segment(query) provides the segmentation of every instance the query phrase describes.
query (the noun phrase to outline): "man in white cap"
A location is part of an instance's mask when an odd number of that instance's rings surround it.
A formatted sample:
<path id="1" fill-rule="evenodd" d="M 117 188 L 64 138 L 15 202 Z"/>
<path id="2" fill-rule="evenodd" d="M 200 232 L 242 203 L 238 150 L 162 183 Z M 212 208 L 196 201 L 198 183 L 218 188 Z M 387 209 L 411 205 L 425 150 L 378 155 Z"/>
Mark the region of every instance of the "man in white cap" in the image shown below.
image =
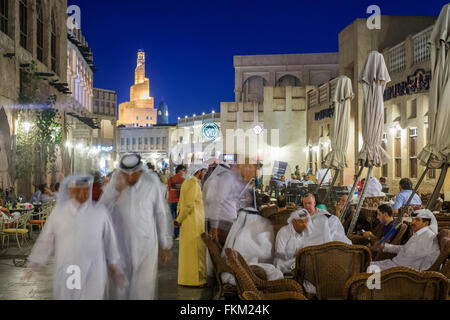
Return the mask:
<path id="1" fill-rule="evenodd" d="M 394 267 L 401 266 L 410 267 L 417 270 L 426 270 L 431 267 L 438 257 L 440 253 L 439 245 L 437 237 L 438 229 L 436 218 L 430 210 L 426 209 L 422 209 L 414 212 L 411 216 L 412 217 L 411 228 L 414 233 L 405 245 L 393 245 L 386 243 L 381 244 L 377 249 L 385 252 L 398 254 L 392 259 L 371 262 L 371 266 L 376 265 L 382 270 L 388 269 Z"/>
<path id="2" fill-rule="evenodd" d="M 171 252 L 173 232 L 173 224 L 164 195 L 164 187 L 157 177 L 144 166 L 138 154 L 126 154 L 121 158 L 119 169 L 115 171 L 104 191 L 100 202 L 109 207 L 111 212 L 113 225 L 117 235 L 121 257 L 121 267 L 125 274 L 128 284 L 123 290 L 112 284 L 110 288 L 110 298 L 115 299 L 147 300 L 157 299 L 157 285 L 158 255 L 163 263 L 169 262 Z"/>
<path id="3" fill-rule="evenodd" d="M 203 206 L 202 194 L 200 183 L 208 168 L 206 165 L 190 165 L 187 175 L 187 180 L 183 182 L 180 193 L 180 197 L 178 205 L 178 216 L 174 222 L 175 226 L 180 227 L 179 255 L 178 272 L 178 284 L 188 286 L 205 286 L 207 277 L 206 260 L 206 248 L 205 244 L 201 238 L 201 234 L 205 232 L 205 218 Z"/>
<path id="4" fill-rule="evenodd" d="M 26 273 L 25 278 L 29 279 L 34 271 L 40 271 L 54 251 L 55 257 L 55 263 L 53 293 L 55 299 L 70 300 L 86 299 L 91 300 L 104 299 L 108 276 L 108 270 L 111 277 L 115 279 L 116 285 L 121 286 L 123 276 L 117 267 L 120 256 L 114 230 L 107 209 L 101 205 L 92 205 L 92 192 L 93 178 L 89 176 L 74 175 L 68 177 L 62 182 L 55 208 L 47 221 L 28 258 L 28 267 L 32 269 Z"/>

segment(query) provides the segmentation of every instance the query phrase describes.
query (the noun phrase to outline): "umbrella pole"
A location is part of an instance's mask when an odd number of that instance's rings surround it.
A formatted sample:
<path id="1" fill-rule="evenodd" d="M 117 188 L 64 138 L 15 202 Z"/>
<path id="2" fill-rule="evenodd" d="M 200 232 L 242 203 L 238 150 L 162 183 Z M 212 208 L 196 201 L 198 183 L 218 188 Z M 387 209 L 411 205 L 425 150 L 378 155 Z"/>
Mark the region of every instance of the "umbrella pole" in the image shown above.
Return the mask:
<path id="1" fill-rule="evenodd" d="M 330 170 L 330 168 L 328 168 L 325 174 L 322 178 L 316 190 L 316 194 L 322 185 L 327 175 Z"/>
<path id="2" fill-rule="evenodd" d="M 448 163 L 445 163 L 442 168 L 441 171 L 441 173 L 437 184 L 434 190 L 431 198 L 427 205 L 427 209 L 431 210 L 431 208 L 433 208 L 435 202 L 443 185 L 446 175 L 448 167 Z"/>
<path id="3" fill-rule="evenodd" d="M 416 185 L 410 196 L 405 205 L 406 206 L 408 206 L 412 200 L 423 180 L 426 174 L 429 169 L 430 168 L 426 167 L 422 175 Z"/>
<path id="4" fill-rule="evenodd" d="M 348 208 L 351 201 L 356 188 L 360 177 L 361 177 L 364 166 L 361 166 L 361 168 L 356 178 L 349 195 L 348 194 L 348 198 L 344 206 L 341 211 L 342 215 L 341 216 L 341 222 L 343 223 L 345 220 L 346 216 L 345 214 Z"/>
<path id="5" fill-rule="evenodd" d="M 373 166 L 370 166 L 368 172 L 366 179 L 366 182 L 363 187 L 359 201 L 355 212 L 349 228 L 347 233 L 348 235 L 352 233 L 354 228 L 355 228 L 363 202 L 364 202 L 365 195 L 368 184 L 367 182 L 370 180 L 372 174 Z"/>
<path id="6" fill-rule="evenodd" d="M 340 171 L 341 170 L 337 169 L 333 178 L 331 185 L 330 185 L 325 197 L 325 199 L 323 201 L 325 204 L 328 199 L 330 195 L 332 189 L 335 183 L 340 172 Z"/>

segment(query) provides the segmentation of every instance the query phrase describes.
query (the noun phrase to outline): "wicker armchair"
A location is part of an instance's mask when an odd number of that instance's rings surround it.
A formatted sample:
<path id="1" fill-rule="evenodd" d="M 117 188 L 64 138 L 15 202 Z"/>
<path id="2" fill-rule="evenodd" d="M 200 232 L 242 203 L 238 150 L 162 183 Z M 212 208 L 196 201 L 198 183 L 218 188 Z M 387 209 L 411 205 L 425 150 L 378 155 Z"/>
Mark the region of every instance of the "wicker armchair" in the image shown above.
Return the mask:
<path id="1" fill-rule="evenodd" d="M 218 283 L 219 289 L 216 299 L 221 299 L 226 294 L 233 295 L 237 295 L 237 290 L 236 286 L 230 285 L 232 284 L 223 283 L 221 279 L 221 274 L 225 272 L 231 273 L 231 270 L 225 262 L 221 255 L 221 250 L 218 244 L 214 242 L 211 238 L 207 233 L 203 233 L 201 236 L 207 247 L 210 254 L 214 269 L 215 276 Z"/>
<path id="2" fill-rule="evenodd" d="M 331 242 L 325 244 L 303 248 L 296 254 L 296 265 L 293 271 L 294 279 L 302 284 L 306 280 L 313 284 L 316 288 L 316 297 L 318 300 L 339 299 L 343 299 L 343 289 L 346 282 L 353 275 L 366 271 L 371 261 L 371 252 L 366 246 L 350 245 L 340 242 Z"/>
<path id="3" fill-rule="evenodd" d="M 404 204 L 399 210 L 399 215 L 405 217 L 410 217 L 413 212 L 417 210 L 423 209 L 426 208 L 422 205 L 411 205 L 405 206 Z"/>
<path id="4" fill-rule="evenodd" d="M 261 212 L 261 216 L 268 218 L 274 214 L 278 213 L 278 207 L 275 205 L 270 205 L 272 206 L 264 207 Z"/>
<path id="5" fill-rule="evenodd" d="M 245 261 L 238 252 L 226 247 L 225 251 L 227 258 L 227 262 L 231 269 L 236 281 L 239 296 L 243 300 L 305 300 L 301 286 L 293 280 L 285 279 L 270 281 L 263 281 L 254 276 Z"/>
<path id="6" fill-rule="evenodd" d="M 376 196 L 372 197 L 366 197 L 363 202 L 363 207 L 372 208 L 378 207 L 382 202 L 386 200 L 386 197 L 384 196 Z"/>
<path id="7" fill-rule="evenodd" d="M 429 209 L 433 212 L 438 211 L 439 213 L 442 209 L 443 205 L 443 198 L 442 196 L 436 200 L 434 205 L 433 208 Z M 430 200 L 432 196 L 431 192 L 426 194 L 421 194 L 420 197 L 422 201 L 422 205 L 425 207 L 427 207 L 428 203 Z"/>
<path id="8" fill-rule="evenodd" d="M 219 244 L 213 241 L 207 233 L 203 233 L 201 236 L 207 247 L 210 254 L 214 269 L 215 276 L 219 287 L 219 291 L 216 297 L 217 301 L 227 295 L 237 295 L 237 287 L 228 283 L 223 283 L 221 278 L 221 274 L 227 272 L 232 274 L 232 271 L 225 261 L 221 255 L 221 249 Z M 267 276 L 266 275 L 264 269 L 258 266 L 250 266 L 251 269 L 256 276 L 261 279 L 265 280 Z"/>
<path id="9" fill-rule="evenodd" d="M 362 273 L 354 276 L 346 282 L 344 290 L 344 296 L 346 300 L 446 300 L 448 295 L 449 285 L 448 280 L 441 274 L 437 272 L 427 271 L 417 271 L 413 269 L 405 267 L 395 267 L 381 272 L 380 277 L 381 282 L 379 289 L 370 290 L 367 285 L 368 278 L 374 274 L 370 273 Z"/>
<path id="10" fill-rule="evenodd" d="M 389 243 L 393 245 L 401 245 L 406 233 L 408 229 L 408 225 L 404 223 L 403 222 L 393 239 L 387 243 Z M 378 252 L 373 261 L 379 261 L 388 259 L 392 259 L 395 255 L 395 254 L 384 252 Z"/>
<path id="11" fill-rule="evenodd" d="M 277 234 L 280 229 L 284 226 L 288 224 L 287 221 L 289 218 L 291 213 L 287 212 L 280 212 L 282 213 L 277 213 L 270 216 L 269 219 L 271 221 L 274 231 L 274 238 L 276 239 Z"/>
<path id="12" fill-rule="evenodd" d="M 439 232 L 438 237 L 439 244 L 440 248 L 440 254 L 438 258 L 435 262 L 427 271 L 436 271 L 441 273 L 445 276 L 450 279 L 450 230 L 444 229 Z"/>

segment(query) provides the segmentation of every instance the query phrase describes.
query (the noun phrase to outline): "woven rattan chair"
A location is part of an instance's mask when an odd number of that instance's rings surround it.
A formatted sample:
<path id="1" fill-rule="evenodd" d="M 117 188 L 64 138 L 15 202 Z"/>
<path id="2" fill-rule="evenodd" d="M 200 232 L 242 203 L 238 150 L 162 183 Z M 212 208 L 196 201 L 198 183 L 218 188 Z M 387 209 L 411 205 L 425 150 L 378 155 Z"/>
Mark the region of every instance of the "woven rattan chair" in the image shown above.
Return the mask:
<path id="1" fill-rule="evenodd" d="M 271 281 L 260 281 L 249 273 L 249 268 L 244 259 L 240 256 L 238 252 L 226 247 L 225 251 L 227 258 L 227 263 L 230 267 L 235 278 L 238 290 L 239 297 L 243 300 L 249 299 L 250 300 L 306 300 L 303 294 L 302 288 L 295 281 L 287 279 L 283 279 Z M 259 287 L 254 281 L 254 280 L 258 280 Z"/>
<path id="2" fill-rule="evenodd" d="M 444 229 L 439 232 L 438 237 L 439 244 L 440 248 L 440 254 L 438 258 L 432 266 L 427 271 L 436 271 L 441 273 L 445 276 L 450 279 L 450 230 Z"/>
<path id="3" fill-rule="evenodd" d="M 403 223 L 392 240 L 387 242 L 390 244 L 395 245 L 401 245 L 403 239 L 408 229 L 408 225 L 404 223 Z M 379 261 L 387 259 L 391 259 L 396 256 L 395 255 L 395 254 L 384 252 L 378 252 L 373 261 Z"/>
<path id="4" fill-rule="evenodd" d="M 362 273 L 354 276 L 346 282 L 344 289 L 344 298 L 350 300 L 447 300 L 449 287 L 448 279 L 438 272 L 426 271 L 417 271 L 413 269 L 405 267 L 396 267 L 385 270 L 380 273 L 380 284 L 379 289 L 369 289 L 368 284 L 374 282 L 368 278 L 375 275 L 371 273 Z"/>
<path id="5" fill-rule="evenodd" d="M 269 219 L 273 227 L 274 233 L 274 238 L 276 239 L 277 234 L 280 229 L 284 226 L 288 224 L 287 221 L 289 218 L 291 213 L 285 211 L 280 213 L 274 214 L 269 217 Z"/>
<path id="6" fill-rule="evenodd" d="M 203 233 L 201 236 L 207 247 L 210 254 L 214 269 L 215 276 L 219 287 L 219 291 L 216 297 L 217 301 L 227 295 L 237 295 L 237 287 L 228 283 L 223 283 L 221 278 L 221 274 L 226 272 L 233 273 L 229 267 L 226 262 L 221 255 L 221 249 L 219 244 L 213 241 L 207 233 Z M 264 269 L 258 266 L 249 266 L 253 272 L 253 274 L 261 279 L 266 279 L 266 275 Z"/>
<path id="7" fill-rule="evenodd" d="M 213 264 L 215 276 L 218 283 L 219 291 L 215 299 L 222 299 L 226 294 L 231 295 L 237 295 L 237 290 L 236 286 L 222 282 L 221 275 L 222 273 L 227 272 L 231 273 L 231 269 L 228 266 L 224 260 L 221 255 L 221 250 L 218 244 L 212 240 L 210 236 L 206 233 L 203 233 L 201 236 L 207 247 Z"/>
<path id="8" fill-rule="evenodd" d="M 278 213 L 278 207 L 275 205 L 270 205 L 272 206 L 264 207 L 261 212 L 261 216 L 268 218 L 274 214 Z"/>
<path id="9" fill-rule="evenodd" d="M 372 197 L 366 197 L 363 202 L 363 207 L 372 208 L 378 207 L 382 202 L 386 200 L 386 197 L 384 196 L 376 196 Z"/>
<path id="10" fill-rule="evenodd" d="M 413 212 L 417 210 L 423 209 L 426 208 L 422 205 L 411 205 L 405 206 L 404 204 L 399 210 L 399 215 L 405 217 L 410 217 Z"/>
<path id="11" fill-rule="evenodd" d="M 318 300 L 339 299 L 343 299 L 343 289 L 347 280 L 354 275 L 366 271 L 371 261 L 371 252 L 366 246 L 350 245 L 340 242 L 331 242 L 325 244 L 303 248 L 296 254 L 296 265 L 293 274 L 295 280 L 302 284 L 307 280 L 316 287 L 316 297 Z"/>

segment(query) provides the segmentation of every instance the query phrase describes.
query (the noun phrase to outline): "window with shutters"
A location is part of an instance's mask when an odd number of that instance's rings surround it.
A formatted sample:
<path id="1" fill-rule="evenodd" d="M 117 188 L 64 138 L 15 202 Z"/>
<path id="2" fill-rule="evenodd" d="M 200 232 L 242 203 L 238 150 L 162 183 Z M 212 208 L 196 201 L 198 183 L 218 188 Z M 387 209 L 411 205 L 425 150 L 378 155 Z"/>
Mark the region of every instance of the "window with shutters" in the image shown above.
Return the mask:
<path id="1" fill-rule="evenodd" d="M 44 39 L 44 35 L 43 28 L 44 30 L 43 17 L 43 11 L 42 4 L 41 0 L 37 0 L 36 5 L 37 22 L 36 37 L 37 43 L 36 41 L 37 47 L 36 45 L 37 51 L 37 59 L 41 62 L 45 61 L 44 60 L 43 53 Z"/>
<path id="2" fill-rule="evenodd" d="M 8 29 L 9 13 L 8 0 L 0 0 L 0 31 L 6 34 L 8 34 Z"/>
<path id="3" fill-rule="evenodd" d="M 20 44 L 23 48 L 27 49 L 28 33 L 28 1 L 26 0 L 19 0 L 19 14 L 20 34 Z"/>

